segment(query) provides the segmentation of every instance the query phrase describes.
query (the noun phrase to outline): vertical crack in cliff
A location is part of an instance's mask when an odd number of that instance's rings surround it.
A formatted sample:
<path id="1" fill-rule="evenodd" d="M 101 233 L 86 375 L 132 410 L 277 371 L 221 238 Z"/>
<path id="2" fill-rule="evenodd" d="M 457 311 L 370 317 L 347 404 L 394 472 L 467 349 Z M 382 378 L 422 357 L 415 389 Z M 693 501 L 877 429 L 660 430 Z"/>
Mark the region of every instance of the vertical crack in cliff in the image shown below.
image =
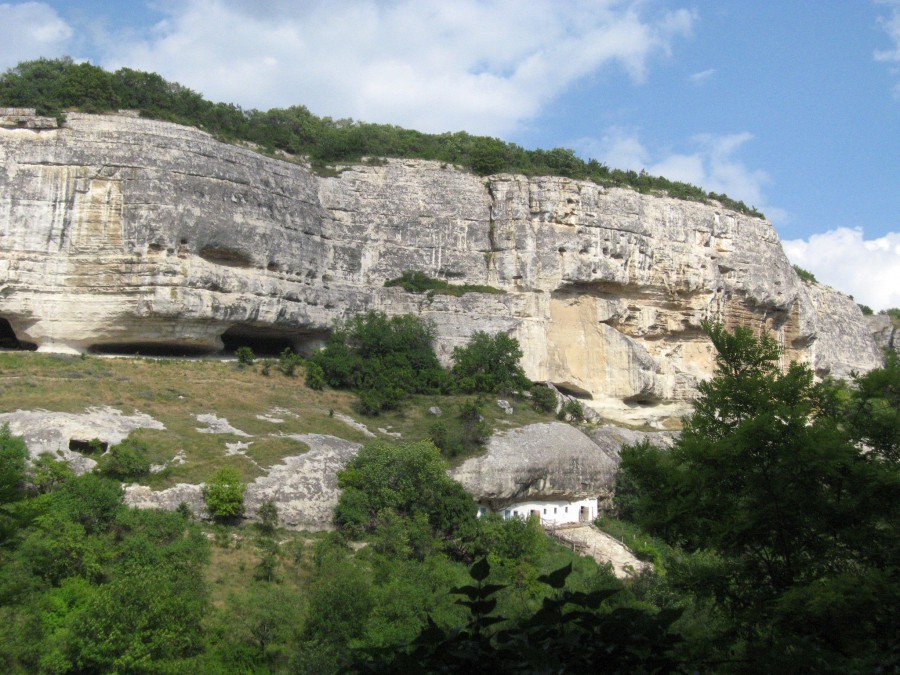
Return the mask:
<path id="1" fill-rule="evenodd" d="M 496 203 L 496 196 L 493 188 L 493 184 L 489 179 L 486 183 L 487 192 L 490 200 L 489 209 L 489 217 L 488 221 L 489 227 L 488 233 L 489 245 L 490 252 L 495 252 L 500 250 L 497 244 L 496 239 L 495 209 Z"/>

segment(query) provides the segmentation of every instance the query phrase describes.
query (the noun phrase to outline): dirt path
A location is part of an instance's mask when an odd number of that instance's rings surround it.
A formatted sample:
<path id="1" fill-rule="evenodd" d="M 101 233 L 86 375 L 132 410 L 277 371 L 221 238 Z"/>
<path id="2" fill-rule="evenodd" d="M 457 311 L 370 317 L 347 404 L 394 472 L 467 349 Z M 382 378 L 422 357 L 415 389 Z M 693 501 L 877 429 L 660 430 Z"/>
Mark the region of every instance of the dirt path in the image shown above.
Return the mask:
<path id="1" fill-rule="evenodd" d="M 652 570 L 652 564 L 637 559 L 631 551 L 621 542 L 592 525 L 583 523 L 577 523 L 545 528 L 547 533 L 562 544 L 570 547 L 579 554 L 592 557 L 600 564 L 611 563 L 615 574 L 618 578 L 627 578 L 636 574 L 646 568 Z"/>

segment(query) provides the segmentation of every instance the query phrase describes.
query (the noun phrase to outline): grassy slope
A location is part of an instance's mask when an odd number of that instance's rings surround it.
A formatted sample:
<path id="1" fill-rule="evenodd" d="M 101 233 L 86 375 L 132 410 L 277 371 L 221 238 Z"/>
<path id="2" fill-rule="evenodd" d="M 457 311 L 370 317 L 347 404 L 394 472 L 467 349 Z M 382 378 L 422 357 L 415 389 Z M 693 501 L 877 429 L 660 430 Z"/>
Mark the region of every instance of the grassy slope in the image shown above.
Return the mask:
<path id="1" fill-rule="evenodd" d="M 165 431 L 144 429 L 133 432 L 132 436 L 147 442 L 152 448 L 151 462 L 161 464 L 183 451 L 187 461 L 151 478 L 148 483 L 159 489 L 180 482 L 201 483 L 223 464 L 236 467 L 249 481 L 286 456 L 300 454 L 309 448 L 285 434 L 319 433 L 333 435 L 361 443 L 368 438 L 331 413 L 343 413 L 361 422 L 380 437 L 394 439 L 377 429 L 401 433 L 404 440 L 424 439 L 436 418 L 426 411 L 436 405 L 444 410 L 443 420 L 451 422 L 460 403 L 469 397 L 414 397 L 401 412 L 365 419 L 354 410 L 355 394 L 331 390 L 317 392 L 305 386 L 302 368 L 296 377 L 286 377 L 273 366 L 269 376 L 262 375 L 260 365 L 241 367 L 234 361 L 209 360 L 78 357 L 25 352 L 0 352 L 0 412 L 40 409 L 64 412 L 81 412 L 90 407 L 110 406 L 130 415 L 136 411 L 150 415 L 167 426 Z M 484 408 L 484 415 L 496 430 L 550 419 L 514 402 L 516 414 L 506 416 L 491 400 Z M 212 413 L 227 420 L 232 426 L 254 437 L 201 433 L 197 415 Z M 240 455 L 226 455 L 225 443 L 253 441 L 245 453 L 254 461 Z M 280 423 L 257 419 L 259 414 L 281 419 Z"/>

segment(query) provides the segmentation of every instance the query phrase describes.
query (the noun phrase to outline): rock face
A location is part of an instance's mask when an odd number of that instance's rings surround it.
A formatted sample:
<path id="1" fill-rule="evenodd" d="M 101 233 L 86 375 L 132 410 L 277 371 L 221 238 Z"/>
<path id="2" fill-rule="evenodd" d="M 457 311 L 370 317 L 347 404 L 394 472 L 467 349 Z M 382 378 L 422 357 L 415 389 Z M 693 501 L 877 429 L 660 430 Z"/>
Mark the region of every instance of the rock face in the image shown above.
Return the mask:
<path id="1" fill-rule="evenodd" d="M 706 317 L 772 331 L 784 347 L 786 359 L 808 362 L 818 373 L 842 375 L 879 366 L 880 354 L 856 304 L 827 287 L 805 284 L 796 277 L 769 222 L 719 208 L 561 178 L 502 175 L 483 178 L 432 162 L 404 160 L 348 168 L 336 177 L 320 178 L 300 166 L 219 142 L 195 129 L 123 115 L 96 116 L 72 113 L 62 128 L 0 128 L 0 337 L 48 350 L 212 352 L 228 343 L 315 348 L 336 320 L 370 309 L 422 315 L 435 321 L 442 359 L 478 330 L 510 333 L 522 343 L 527 376 L 589 399 L 588 404 L 620 419 L 660 421 L 684 413 L 697 381 L 712 372 L 712 352 L 698 325 Z M 435 277 L 496 286 L 505 294 L 415 295 L 382 284 L 406 270 L 418 270 Z"/>
<path id="2" fill-rule="evenodd" d="M 97 464 L 96 459 L 84 455 L 82 451 L 72 449 L 73 438 L 85 443 L 96 439 L 106 446 L 118 445 L 134 430 L 144 428 L 162 430 L 166 427 L 157 420 L 146 414 L 135 411 L 129 416 L 114 408 L 92 408 L 82 413 L 51 412 L 42 410 L 30 411 L 19 410 L 0 414 L 0 426 L 8 424 L 12 435 L 23 437 L 32 460 L 47 452 L 56 459 L 65 459 L 79 475 L 91 471 Z"/>
<path id="3" fill-rule="evenodd" d="M 558 499 L 605 498 L 612 492 L 622 445 L 636 443 L 646 438 L 663 448 L 670 445 L 673 437 L 667 433 L 646 433 L 613 427 L 604 427 L 591 430 L 591 437 L 564 422 L 534 424 L 493 435 L 488 442 L 486 455 L 468 459 L 449 474 L 464 486 L 479 502 L 489 504 L 494 511 L 511 502 L 525 501 L 531 498 Z"/>
<path id="4" fill-rule="evenodd" d="M 900 351 L 900 335 L 894 325 L 889 316 L 882 314 L 878 314 L 865 317 L 868 324 L 874 336 L 876 343 L 880 349 L 892 349 L 896 351 Z"/>
<path id="5" fill-rule="evenodd" d="M 277 507 L 280 526 L 301 530 L 318 531 L 333 529 L 334 511 L 340 496 L 336 475 L 358 452 L 361 445 L 335 437 L 316 434 L 304 434 L 293 437 L 311 447 L 306 454 L 285 458 L 283 463 L 275 466 L 264 476 L 258 478 L 247 486 L 244 499 L 245 517 L 256 518 L 263 502 L 270 501 Z M 132 507 L 174 510 L 185 503 L 197 517 L 209 518 L 203 497 L 203 485 L 182 484 L 163 490 L 155 491 L 148 487 L 135 484 L 125 488 L 125 503 Z"/>

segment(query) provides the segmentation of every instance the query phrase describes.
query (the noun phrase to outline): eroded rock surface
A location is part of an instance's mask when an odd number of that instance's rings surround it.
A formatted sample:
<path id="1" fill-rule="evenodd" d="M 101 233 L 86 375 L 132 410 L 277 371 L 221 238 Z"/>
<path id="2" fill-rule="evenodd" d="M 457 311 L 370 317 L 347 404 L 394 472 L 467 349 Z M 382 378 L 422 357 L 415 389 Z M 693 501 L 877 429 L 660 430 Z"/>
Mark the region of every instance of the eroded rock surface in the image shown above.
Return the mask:
<path id="1" fill-rule="evenodd" d="M 337 474 L 359 452 L 359 444 L 331 436 L 316 434 L 303 434 L 290 437 L 308 445 L 310 449 L 306 454 L 284 458 L 282 463 L 270 468 L 267 475 L 258 478 L 248 485 L 245 494 L 245 518 L 256 518 L 261 504 L 266 501 L 272 501 L 278 509 L 279 525 L 293 529 L 316 531 L 332 529 L 334 513 L 340 494 L 337 482 Z M 203 499 L 203 485 L 179 484 L 171 488 L 155 491 L 146 486 L 134 485 L 125 488 L 125 503 L 140 508 L 177 509 L 181 503 L 187 504 L 198 518 L 209 518 Z"/>
<path id="2" fill-rule="evenodd" d="M 624 443 L 635 443 L 647 438 L 663 446 L 671 445 L 672 435 L 665 433 L 648 433 L 610 427 L 593 430 L 590 436 L 575 427 L 559 422 L 534 424 L 495 434 L 489 439 L 485 455 L 469 459 L 450 471 L 450 475 L 464 486 L 480 502 L 489 504 L 494 511 L 506 504 L 531 498 L 546 499 L 576 499 L 608 496 L 613 486 L 618 465 L 618 451 Z"/>
<path id="3" fill-rule="evenodd" d="M 0 413 L 0 426 L 8 424 L 12 435 L 23 437 L 31 457 L 35 458 L 44 453 L 49 453 L 55 457 L 67 461 L 79 475 L 94 469 L 97 463 L 95 459 L 70 449 L 71 440 L 86 442 L 96 439 L 109 446 L 118 444 L 134 430 L 141 428 L 164 430 L 165 426 L 147 414 L 136 412 L 127 416 L 117 409 L 105 407 L 101 408 L 91 408 L 82 413 L 70 413 L 35 410 Z"/>
<path id="4" fill-rule="evenodd" d="M 360 444 L 331 436 L 316 434 L 303 434 L 290 437 L 308 445 L 311 449 L 303 455 L 286 458 L 283 463 L 272 467 L 266 476 L 258 478 L 248 486 L 245 498 L 247 517 L 256 517 L 260 505 L 269 499 L 278 507 L 280 525 L 291 528 L 314 531 L 333 529 L 334 510 L 341 494 L 337 484 L 337 474 L 359 452 Z"/>
<path id="5" fill-rule="evenodd" d="M 483 178 L 433 162 L 394 159 L 381 166 L 354 166 L 329 179 L 315 176 L 302 167 L 219 142 L 199 130 L 127 116 L 70 114 L 63 128 L 0 128 L 0 314 L 19 341 L 54 350 L 210 352 L 231 341 L 310 350 L 320 344 L 335 320 L 371 309 L 429 317 L 437 326 L 439 353 L 444 360 L 476 331 L 507 332 L 521 341 L 527 375 L 588 399 L 588 404 L 620 420 L 662 422 L 686 413 L 697 382 L 712 373 L 712 348 L 698 327 L 705 317 L 772 331 L 784 347 L 786 359 L 808 362 L 820 375 L 865 371 L 880 364 L 880 355 L 858 307 L 848 298 L 824 286 L 806 285 L 797 278 L 770 223 L 719 207 L 648 195 L 563 178 L 502 175 Z M 382 285 L 408 269 L 449 280 L 496 286 L 506 294 L 416 295 Z"/>

